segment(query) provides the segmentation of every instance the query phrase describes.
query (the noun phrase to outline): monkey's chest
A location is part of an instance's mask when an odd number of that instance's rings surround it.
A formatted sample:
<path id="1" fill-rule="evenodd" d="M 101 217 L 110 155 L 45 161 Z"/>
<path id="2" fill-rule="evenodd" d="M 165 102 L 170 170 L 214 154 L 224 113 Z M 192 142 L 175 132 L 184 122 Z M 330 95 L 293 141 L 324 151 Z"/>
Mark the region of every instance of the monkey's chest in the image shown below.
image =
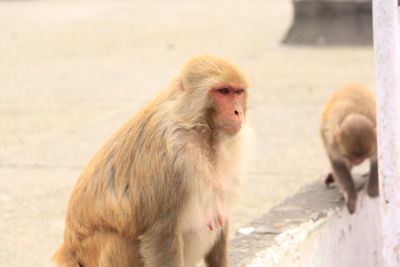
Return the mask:
<path id="1" fill-rule="evenodd" d="M 209 189 L 211 190 L 204 194 L 192 197 L 190 201 L 187 209 L 184 213 L 183 228 L 183 234 L 185 262 L 185 266 L 193 266 L 202 259 L 210 250 L 221 234 L 226 222 L 229 211 L 229 204 L 226 200 L 224 194 L 221 192 Z"/>

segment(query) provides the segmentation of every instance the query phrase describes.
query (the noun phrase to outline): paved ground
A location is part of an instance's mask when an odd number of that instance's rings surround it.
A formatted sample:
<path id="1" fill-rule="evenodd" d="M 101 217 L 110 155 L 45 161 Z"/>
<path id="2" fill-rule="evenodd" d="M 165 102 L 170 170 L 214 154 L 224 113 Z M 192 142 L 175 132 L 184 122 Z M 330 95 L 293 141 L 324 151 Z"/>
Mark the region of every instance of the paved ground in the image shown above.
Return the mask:
<path id="1" fill-rule="evenodd" d="M 347 81 L 360 81 L 372 88 L 374 79 L 372 48 L 318 48 L 281 46 L 279 42 L 291 22 L 291 8 L 289 0 L 282 0 L 226 1 L 172 1 L 153 0 L 149 1 L 0 1 L 0 8 L 0 198 L 0 266 L 52 266 L 49 259 L 61 240 L 65 208 L 72 188 L 82 168 L 107 137 L 165 86 L 177 69 L 192 56 L 206 52 L 229 58 L 246 70 L 252 81 L 249 124 L 253 127 L 255 135 L 250 164 L 243 178 L 243 198 L 241 206 L 232 215 L 234 229 L 258 217 L 304 184 L 321 177 L 328 167 L 318 135 L 318 118 L 320 109 L 334 88 Z"/>

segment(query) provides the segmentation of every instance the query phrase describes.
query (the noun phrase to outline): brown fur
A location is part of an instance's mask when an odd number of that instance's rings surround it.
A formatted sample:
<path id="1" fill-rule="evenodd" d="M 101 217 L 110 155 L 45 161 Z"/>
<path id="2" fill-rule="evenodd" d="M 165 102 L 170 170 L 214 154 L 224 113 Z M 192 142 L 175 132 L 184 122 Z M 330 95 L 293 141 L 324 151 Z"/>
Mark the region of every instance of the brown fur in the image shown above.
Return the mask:
<path id="1" fill-rule="evenodd" d="M 352 83 L 339 88 L 333 95 L 324 108 L 321 116 L 320 125 L 321 134 L 327 153 L 332 165 L 333 175 L 328 175 L 326 182 L 327 186 L 335 180 L 338 181 L 340 187 L 344 194 L 350 214 L 355 211 L 357 195 L 355 186 L 350 172 L 355 162 L 360 163 L 366 158 L 370 158 L 370 176 L 367 191 L 371 197 L 375 197 L 379 195 L 378 184 L 378 174 L 376 154 L 376 130 L 375 99 L 371 92 L 366 88 L 359 84 Z"/>
<path id="2" fill-rule="evenodd" d="M 227 266 L 226 255 L 226 241 L 227 231 L 220 227 L 211 231 L 207 226 L 208 219 L 217 226 L 217 217 L 221 214 L 228 217 L 229 208 L 237 197 L 237 178 L 240 162 L 240 134 L 227 134 L 218 125 L 223 118 L 216 112 L 215 103 L 209 91 L 224 85 L 247 90 L 248 82 L 242 73 L 230 63 L 217 57 L 206 55 L 191 59 L 173 81 L 167 89 L 128 122 L 106 142 L 83 171 L 76 184 L 68 206 L 64 236 L 64 242 L 54 255 L 54 260 L 59 267 L 80 266 L 88 267 L 101 266 L 115 267 L 158 266 L 175 267 L 192 266 L 204 256 L 217 254 L 222 260 L 210 260 L 208 266 Z M 246 112 L 247 91 L 241 107 Z M 219 264 L 213 262 L 225 262 Z"/>

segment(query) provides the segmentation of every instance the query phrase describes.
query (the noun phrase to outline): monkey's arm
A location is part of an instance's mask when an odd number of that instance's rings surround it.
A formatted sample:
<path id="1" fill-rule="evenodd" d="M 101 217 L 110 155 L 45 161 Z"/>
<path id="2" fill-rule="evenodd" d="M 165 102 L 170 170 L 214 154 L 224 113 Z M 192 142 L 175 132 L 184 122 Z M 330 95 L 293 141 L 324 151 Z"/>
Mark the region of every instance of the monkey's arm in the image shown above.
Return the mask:
<path id="1" fill-rule="evenodd" d="M 375 197 L 379 196 L 379 190 L 378 171 L 378 166 L 377 157 L 376 155 L 370 158 L 370 169 L 369 178 L 367 186 L 367 192 L 370 197 Z"/>
<path id="2" fill-rule="evenodd" d="M 355 185 L 351 175 L 350 170 L 346 163 L 346 162 L 342 156 L 330 154 L 329 157 L 333 170 L 335 180 L 337 181 L 345 197 L 346 202 L 348 209 L 351 214 L 355 212 L 357 197 L 357 193 Z"/>
<path id="3" fill-rule="evenodd" d="M 228 227 L 228 223 L 226 220 L 224 229 L 221 232 L 221 234 L 212 248 L 208 254 L 206 255 L 205 260 L 207 267 L 227 267 L 228 265 L 227 255 L 228 239 L 228 234 L 229 230 Z"/>
<path id="4" fill-rule="evenodd" d="M 173 223 L 176 218 L 160 218 L 140 239 L 140 251 L 143 257 L 144 266 L 149 267 L 184 267 L 183 252 L 183 245 L 181 233 L 177 230 L 177 223 Z"/>
<path id="5" fill-rule="evenodd" d="M 194 152 L 183 149 L 175 149 L 176 153 L 173 158 L 168 161 L 161 161 L 158 167 L 159 171 L 163 177 L 155 175 L 151 191 L 150 204 L 148 209 L 142 211 L 141 217 L 144 218 L 152 212 L 153 216 L 148 225 L 144 227 L 145 230 L 140 237 L 140 251 L 143 257 L 144 266 L 148 267 L 184 267 L 183 241 L 182 220 L 189 201 L 190 196 L 189 192 L 192 192 L 191 179 L 201 171 L 190 161 L 189 153 L 194 154 Z M 176 164 L 170 163 L 173 159 L 181 164 Z"/>

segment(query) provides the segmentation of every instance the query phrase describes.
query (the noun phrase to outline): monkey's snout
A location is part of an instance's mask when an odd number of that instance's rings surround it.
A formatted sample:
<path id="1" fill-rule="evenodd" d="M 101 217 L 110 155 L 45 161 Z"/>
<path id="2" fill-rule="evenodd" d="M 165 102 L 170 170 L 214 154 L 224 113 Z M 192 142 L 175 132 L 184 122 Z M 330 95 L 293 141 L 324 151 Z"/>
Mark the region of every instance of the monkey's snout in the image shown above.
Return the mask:
<path id="1" fill-rule="evenodd" d="M 236 110 L 235 109 L 234 114 L 238 116 L 239 114 L 240 116 L 240 112 Z"/>

